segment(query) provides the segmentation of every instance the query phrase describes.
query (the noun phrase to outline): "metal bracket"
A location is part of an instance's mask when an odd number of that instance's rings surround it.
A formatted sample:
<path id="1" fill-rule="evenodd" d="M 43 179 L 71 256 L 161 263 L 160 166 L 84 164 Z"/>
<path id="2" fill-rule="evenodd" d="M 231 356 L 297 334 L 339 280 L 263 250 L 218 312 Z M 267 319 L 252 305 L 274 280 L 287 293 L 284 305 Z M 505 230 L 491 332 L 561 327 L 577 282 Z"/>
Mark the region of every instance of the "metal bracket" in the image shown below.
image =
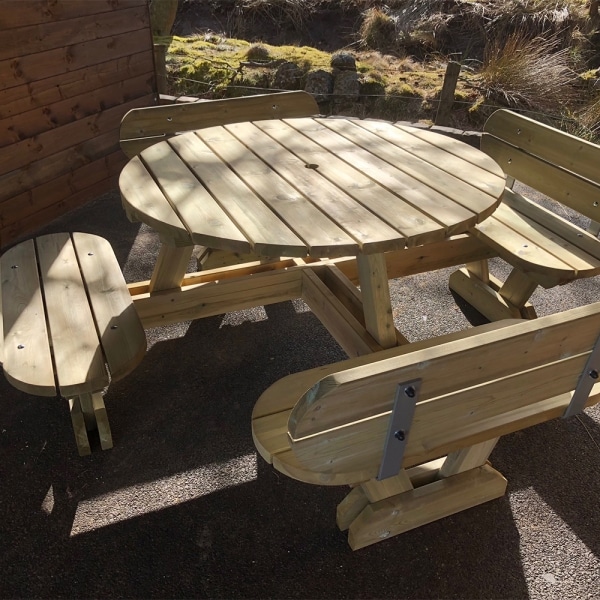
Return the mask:
<path id="1" fill-rule="evenodd" d="M 397 475 L 401 468 L 410 429 L 412 424 L 421 386 L 422 380 L 416 379 L 399 384 L 397 388 L 384 448 L 382 461 L 377 479 L 382 480 Z"/>
<path id="2" fill-rule="evenodd" d="M 600 383 L 598 380 L 600 376 L 600 336 L 596 342 L 588 359 L 585 367 L 581 375 L 576 388 L 574 392 L 570 403 L 562 417 L 567 418 L 581 412 L 584 408 L 593 387 L 596 383 Z"/>

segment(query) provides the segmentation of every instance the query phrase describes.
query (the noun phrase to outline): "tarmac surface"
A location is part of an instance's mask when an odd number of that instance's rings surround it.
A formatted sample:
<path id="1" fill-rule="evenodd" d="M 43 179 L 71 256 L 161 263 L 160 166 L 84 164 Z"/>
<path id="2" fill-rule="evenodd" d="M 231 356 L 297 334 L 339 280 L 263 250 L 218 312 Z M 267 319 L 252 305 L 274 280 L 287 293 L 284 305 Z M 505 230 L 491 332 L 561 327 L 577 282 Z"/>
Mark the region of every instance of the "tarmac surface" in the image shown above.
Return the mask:
<path id="1" fill-rule="evenodd" d="M 81 458 L 77 453 L 66 402 L 22 394 L 0 378 L 0 598 L 407 598 L 515 598 L 600 599 L 600 406 L 568 420 L 556 420 L 502 438 L 489 460 L 509 480 L 506 496 L 353 553 L 335 523 L 335 509 L 348 489 L 320 487 L 296 482 L 278 473 L 255 454 L 249 422 L 254 402 L 269 385 L 287 374 L 345 358 L 344 353 L 300 300 L 146 331 L 149 351 L 139 367 L 128 377 L 111 385 L 105 399 L 115 443 L 114 449 Z M 411 341 L 462 329 L 484 321 L 456 301 L 446 285 L 453 268 L 390 282 L 397 325 Z M 86 231 L 105 236 L 113 246 L 128 282 L 149 279 L 158 246 L 157 236 L 145 226 L 128 222 L 114 191 L 50 224 L 44 231 Z M 599 300 L 600 279 L 596 278 L 534 293 L 533 302 L 541 316 Z M 495 273 L 506 272 L 500 261 L 492 261 Z"/>

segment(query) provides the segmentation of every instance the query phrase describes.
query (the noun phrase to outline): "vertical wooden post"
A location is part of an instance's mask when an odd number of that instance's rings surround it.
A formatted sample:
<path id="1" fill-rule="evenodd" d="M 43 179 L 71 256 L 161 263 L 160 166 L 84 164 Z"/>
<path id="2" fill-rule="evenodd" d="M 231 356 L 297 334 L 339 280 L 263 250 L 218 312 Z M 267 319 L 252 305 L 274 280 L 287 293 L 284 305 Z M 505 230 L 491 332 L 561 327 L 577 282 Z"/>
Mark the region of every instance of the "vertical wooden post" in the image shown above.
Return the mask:
<path id="1" fill-rule="evenodd" d="M 590 3 L 589 12 L 589 16 L 593 18 L 598 17 L 599 13 L 599 6 L 600 2 L 597 0 L 592 0 Z"/>
<path id="2" fill-rule="evenodd" d="M 448 63 L 441 92 L 439 105 L 435 120 L 435 125 L 440 125 L 445 126 L 450 125 L 450 116 L 453 103 L 456 86 L 461 67 L 459 63 L 452 61 Z"/>
<path id="3" fill-rule="evenodd" d="M 166 60 L 166 55 L 167 47 L 163 44 L 154 44 L 154 59 L 158 94 L 161 95 L 167 94 Z"/>

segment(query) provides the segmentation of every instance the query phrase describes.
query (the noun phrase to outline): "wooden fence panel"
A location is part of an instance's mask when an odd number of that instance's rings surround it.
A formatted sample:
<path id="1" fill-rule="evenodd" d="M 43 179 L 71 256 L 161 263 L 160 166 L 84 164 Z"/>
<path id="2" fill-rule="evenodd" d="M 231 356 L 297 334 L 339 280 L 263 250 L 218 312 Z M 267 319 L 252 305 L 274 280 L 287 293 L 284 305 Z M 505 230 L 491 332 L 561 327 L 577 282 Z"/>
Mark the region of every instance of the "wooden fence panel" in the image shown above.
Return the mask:
<path id="1" fill-rule="evenodd" d="M 116 187 L 118 176 L 127 159 L 119 149 L 119 124 L 124 114 L 132 108 L 156 104 L 157 100 L 152 38 L 147 0 L 0 0 L 0 103 L 0 246 L 4 246 L 42 226 L 52 219 Z"/>

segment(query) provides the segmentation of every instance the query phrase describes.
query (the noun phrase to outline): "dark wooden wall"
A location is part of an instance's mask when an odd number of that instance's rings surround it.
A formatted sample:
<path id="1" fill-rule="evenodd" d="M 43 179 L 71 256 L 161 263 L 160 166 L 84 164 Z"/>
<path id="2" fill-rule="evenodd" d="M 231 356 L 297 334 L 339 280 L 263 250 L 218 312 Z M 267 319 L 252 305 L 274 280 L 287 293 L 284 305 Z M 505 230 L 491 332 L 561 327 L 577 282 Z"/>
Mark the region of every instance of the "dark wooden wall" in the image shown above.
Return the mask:
<path id="1" fill-rule="evenodd" d="M 19 237 L 28 234 L 60 215 L 116 187 L 119 173 L 127 160 L 119 148 L 118 128 L 123 115 L 132 108 L 156 104 L 156 90 L 152 39 L 147 0 L 0 0 L 0 246 L 4 246 Z"/>

